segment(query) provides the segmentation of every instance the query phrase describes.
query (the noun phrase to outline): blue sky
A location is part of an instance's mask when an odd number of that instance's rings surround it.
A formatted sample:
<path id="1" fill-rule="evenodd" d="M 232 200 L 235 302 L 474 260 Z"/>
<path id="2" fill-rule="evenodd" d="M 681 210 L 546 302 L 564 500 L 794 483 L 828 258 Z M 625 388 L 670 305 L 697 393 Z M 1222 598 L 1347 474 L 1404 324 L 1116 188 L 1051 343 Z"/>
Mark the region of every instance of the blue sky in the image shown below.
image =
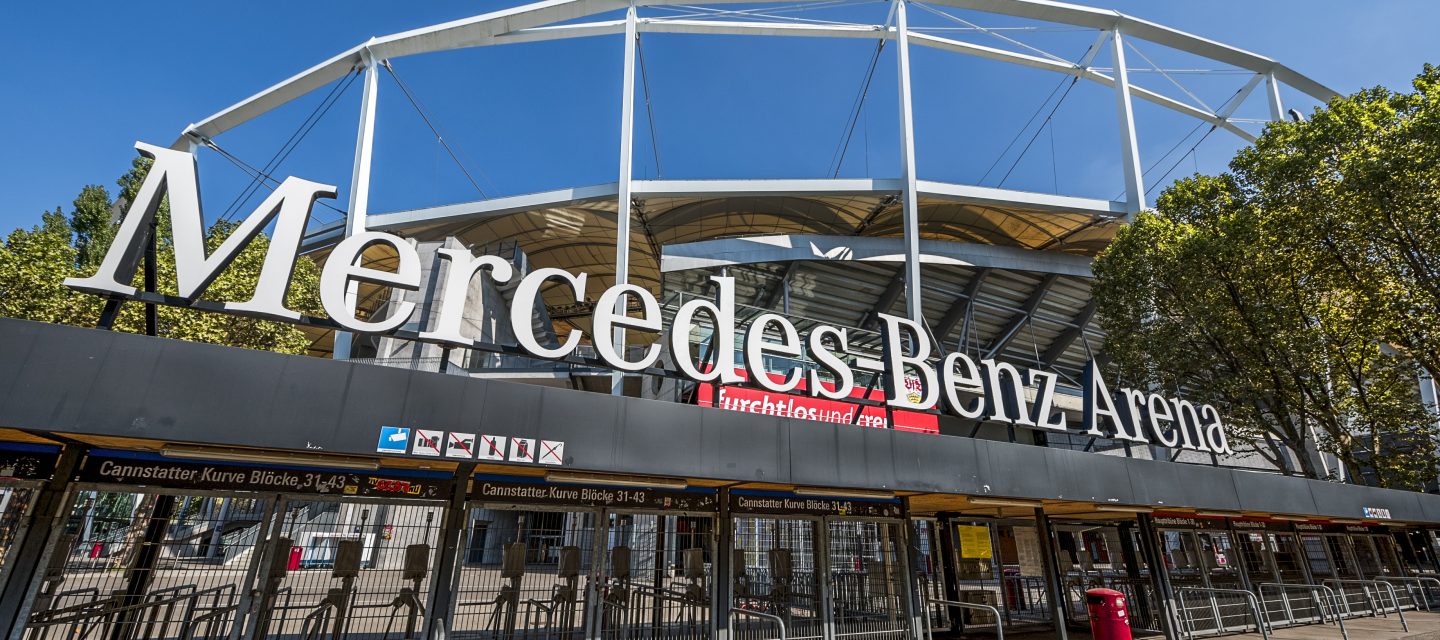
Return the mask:
<path id="1" fill-rule="evenodd" d="M 83 184 L 112 185 L 129 164 L 135 140 L 167 145 L 189 124 L 368 38 L 509 6 L 492 1 L 223 3 L 158 1 L 145 3 L 21 3 L 7 8 L 0 32 L 13 53 L 0 84 L 0 137 L 9 152 L 0 161 L 0 230 L 36 223 L 41 210 L 69 204 Z M 621 39 L 606 38 L 495 47 L 396 59 L 394 67 L 456 150 L 479 189 L 456 167 L 390 77 L 382 77 L 372 211 L 392 210 L 615 180 Z M 649 35 L 642 40 L 655 129 L 639 97 L 634 171 L 639 178 L 829 177 L 875 45 L 867 41 Z M 1052 74 L 917 48 L 913 60 L 920 178 L 997 185 L 1013 188 L 1106 198 L 1119 196 L 1118 152 L 1111 90 L 1084 81 L 1075 86 L 1045 129 L 1022 128 L 1062 80 Z M 1429 0 L 1268 2 L 1221 0 L 1175 2 L 1116 0 L 1102 5 L 1278 59 L 1342 93 L 1377 84 L 1404 90 L 1424 62 L 1440 62 L 1433 26 L 1440 23 L 1440 4 Z M 1143 157 L 1153 183 L 1192 171 L 1216 171 L 1241 142 L 1221 131 L 1210 136 L 1188 157 L 1195 122 L 1146 104 L 1136 108 Z M 842 176 L 896 177 L 894 57 L 885 49 L 838 172 Z M 353 84 L 276 173 L 337 184 L 344 208 L 360 89 Z M 328 87 L 217 139 L 223 147 L 252 164 L 263 165 L 318 103 Z M 246 186 L 246 176 L 212 152 L 202 152 L 200 163 L 207 216 L 220 215 Z M 1082 54 L 1094 34 L 1053 31 L 1007 31 L 1017 40 L 1071 59 Z M 1200 98 L 1218 104 L 1244 81 L 1244 76 L 1176 76 Z M 888 6 L 875 2 L 832 9 L 829 19 L 883 22 Z M 1165 67 L 1195 67 L 1199 62 L 1140 42 L 1139 49 Z M 912 7 L 912 26 L 935 30 L 960 24 Z M 987 27 L 1026 26 L 1021 21 L 957 12 L 956 16 Z M 1168 81 L 1151 73 L 1134 79 L 1159 91 Z M 1010 46 L 981 33 L 955 35 L 982 44 Z M 1240 114 L 1264 115 L 1258 92 Z M 1289 94 L 1286 100 L 1307 109 L 1314 104 Z M 336 217 L 322 208 L 316 218 Z"/>

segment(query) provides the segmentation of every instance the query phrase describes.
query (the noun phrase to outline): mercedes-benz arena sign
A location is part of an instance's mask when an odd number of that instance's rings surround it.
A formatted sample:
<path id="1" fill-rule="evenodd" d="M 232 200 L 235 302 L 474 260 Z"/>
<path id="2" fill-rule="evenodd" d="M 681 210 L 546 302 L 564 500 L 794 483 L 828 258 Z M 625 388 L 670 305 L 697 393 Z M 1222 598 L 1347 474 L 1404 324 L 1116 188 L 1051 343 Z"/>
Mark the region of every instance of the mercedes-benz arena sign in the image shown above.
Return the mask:
<path id="1" fill-rule="evenodd" d="M 745 382 L 732 349 L 717 349 L 713 363 L 697 362 L 688 338 L 702 314 L 713 325 L 715 345 L 731 345 L 743 334 L 743 370 L 764 373 L 766 355 L 811 359 L 819 368 L 750 377 L 750 383 L 775 393 L 803 392 L 813 397 L 835 400 L 852 398 L 857 370 L 879 375 L 885 384 L 887 407 L 924 412 L 943 402 L 943 409 L 959 417 L 1059 431 L 1070 430 L 1066 416 L 1052 407 L 1058 375 L 988 359 L 975 360 L 963 353 L 951 353 L 936 361 L 927 331 L 910 319 L 881 313 L 883 357 L 878 359 L 850 354 L 846 329 L 821 324 L 802 336 L 787 317 L 767 312 L 742 325 L 736 322 L 733 278 L 714 276 L 715 300 L 688 300 L 676 312 L 666 340 L 655 340 L 635 359 L 628 358 L 623 345 L 624 330 L 666 335 L 658 302 L 648 290 L 629 283 L 607 288 L 594 306 L 591 340 L 601 360 L 612 369 L 637 373 L 656 365 L 666 342 L 679 374 L 695 382 L 729 385 Z M 193 304 L 213 280 L 264 227 L 274 221 L 273 236 L 253 295 L 248 301 L 224 303 L 222 310 L 289 322 L 307 321 L 284 305 L 301 238 L 316 199 L 335 197 L 335 187 L 289 177 L 212 254 L 206 255 L 195 158 L 189 153 L 137 142 L 136 149 L 155 160 L 96 275 L 65 281 L 74 289 L 112 297 L 135 297 L 133 283 L 150 224 L 164 195 L 169 194 L 179 304 Z M 1093 360 L 1085 371 L 1082 431 L 1087 434 L 1217 453 L 1230 453 L 1221 417 L 1215 408 L 1136 389 L 1121 389 L 1112 395 Z M 321 302 L 332 321 L 345 330 L 364 334 L 391 333 L 409 321 L 417 305 L 404 301 L 383 319 L 360 320 L 349 292 L 355 282 L 415 291 L 421 286 L 420 255 L 398 235 L 363 230 L 339 242 L 321 273 Z M 476 341 L 461 332 L 470 281 L 484 269 L 495 284 L 511 283 L 515 275 L 510 263 L 498 256 L 477 256 L 465 249 L 439 249 L 438 260 L 449 261 L 447 280 L 441 286 L 436 319 L 417 339 L 452 347 L 476 348 Z M 544 283 L 564 282 L 578 301 L 584 298 L 588 276 L 551 267 L 528 272 L 515 286 L 509 318 L 520 348 L 539 359 L 565 359 L 582 343 L 582 331 L 572 329 L 556 347 L 544 347 L 533 333 L 531 311 Z M 399 256 L 394 272 L 360 266 L 362 252 L 373 245 L 386 245 Z M 907 376 L 920 379 L 919 394 L 907 389 Z M 625 312 L 638 303 L 638 317 Z"/>

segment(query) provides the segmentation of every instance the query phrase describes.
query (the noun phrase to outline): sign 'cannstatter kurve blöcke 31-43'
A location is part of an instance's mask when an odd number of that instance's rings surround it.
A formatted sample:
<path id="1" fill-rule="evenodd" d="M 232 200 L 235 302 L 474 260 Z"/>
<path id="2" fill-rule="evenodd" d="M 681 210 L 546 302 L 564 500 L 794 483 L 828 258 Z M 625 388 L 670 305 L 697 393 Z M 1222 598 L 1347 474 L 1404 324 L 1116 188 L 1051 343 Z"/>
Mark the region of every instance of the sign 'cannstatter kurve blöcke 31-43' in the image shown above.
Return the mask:
<path id="1" fill-rule="evenodd" d="M 885 376 L 888 407 L 906 410 L 940 409 L 962 418 L 1059 431 L 1070 430 L 1066 415 L 1053 406 L 1058 375 L 955 352 L 935 359 L 928 332 L 910 319 L 879 313 L 885 354 L 881 360 L 849 354 L 847 329 L 820 324 L 803 336 L 787 317 L 767 312 L 737 326 L 732 278 L 715 276 L 715 300 L 691 300 L 680 306 L 667 330 L 657 300 L 646 288 L 620 283 L 605 290 L 594 306 L 590 339 L 601 361 L 620 371 L 642 371 L 657 364 L 666 345 L 680 375 L 700 383 L 739 384 L 747 380 L 739 371 L 763 372 L 766 355 L 810 359 L 819 367 L 808 372 L 797 368 L 777 376 L 749 375 L 750 383 L 778 393 L 800 392 L 833 400 L 850 398 L 857 369 Z M 286 307 L 285 299 L 303 233 L 316 200 L 335 197 L 335 188 L 290 176 L 214 251 L 207 255 L 195 160 L 192 154 L 137 142 L 136 149 L 155 160 L 97 273 L 65 281 L 73 289 L 114 297 L 135 297 L 134 280 L 150 223 L 164 195 L 169 196 L 178 298 L 191 303 L 262 229 L 274 222 L 271 240 L 252 298 L 221 305 L 226 311 L 292 322 L 303 321 L 300 314 Z M 1082 429 L 1085 434 L 1218 453 L 1230 453 L 1220 414 L 1214 407 L 1129 388 L 1111 394 L 1095 363 L 1090 362 L 1084 379 Z M 321 274 L 321 302 L 333 322 L 347 331 L 370 334 L 393 332 L 412 319 L 416 304 L 402 301 L 381 319 L 357 318 L 352 287 L 357 282 L 414 291 L 422 285 L 419 253 L 401 237 L 383 232 L 362 230 L 334 246 Z M 457 347 L 474 347 L 477 341 L 463 333 L 463 313 L 480 302 L 467 300 L 471 280 L 484 270 L 495 284 L 510 284 L 517 274 L 505 258 L 445 247 L 436 259 L 448 262 L 433 320 L 417 339 Z M 581 330 L 571 330 L 552 347 L 541 344 L 533 332 L 531 311 L 544 283 L 562 283 L 579 301 L 585 298 L 587 274 L 542 267 L 515 281 L 509 319 L 520 348 L 539 358 L 562 359 L 573 353 L 583 339 Z M 733 350 L 717 349 L 713 363 L 698 363 L 689 341 L 692 330 L 702 315 L 712 324 L 715 344 L 743 344 L 740 364 Z M 386 245 L 399 256 L 393 271 L 377 270 L 359 264 L 362 252 L 375 245 Z M 618 338 L 625 330 L 662 335 L 633 360 Z M 907 376 L 921 380 L 921 394 L 905 394 Z M 624 310 L 638 308 L 634 317 Z"/>

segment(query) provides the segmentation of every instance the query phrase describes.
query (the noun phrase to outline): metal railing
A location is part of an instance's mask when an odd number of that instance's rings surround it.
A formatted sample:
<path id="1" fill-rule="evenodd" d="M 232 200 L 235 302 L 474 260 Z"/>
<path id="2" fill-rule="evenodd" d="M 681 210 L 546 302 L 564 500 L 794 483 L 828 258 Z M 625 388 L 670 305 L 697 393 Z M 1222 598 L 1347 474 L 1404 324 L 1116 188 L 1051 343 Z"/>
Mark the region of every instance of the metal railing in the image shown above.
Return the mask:
<path id="1" fill-rule="evenodd" d="M 784 619 L 776 615 L 748 609 L 740 608 L 736 603 L 731 606 L 731 619 L 733 624 L 734 615 L 745 615 L 765 619 L 773 622 L 778 626 L 779 634 L 777 640 L 788 640 L 787 631 Z"/>
<path id="2" fill-rule="evenodd" d="M 1423 606 L 1426 611 L 1432 611 L 1429 594 L 1426 584 L 1434 583 L 1437 593 L 1440 593 L 1440 578 L 1425 576 L 1406 577 L 1392 576 L 1386 576 L 1378 579 L 1386 582 L 1403 584 L 1409 597 L 1416 608 Z"/>
<path id="3" fill-rule="evenodd" d="M 1266 620 L 1273 624 L 1264 595 L 1267 589 L 1280 593 L 1285 610 L 1286 618 L 1289 624 L 1308 623 L 1308 620 L 1302 621 L 1296 617 L 1288 594 L 1293 591 L 1305 591 L 1314 599 L 1321 625 L 1325 623 L 1325 609 L 1328 607 L 1342 634 L 1343 640 L 1349 640 L 1348 632 L 1345 626 L 1343 617 L 1338 609 L 1336 595 L 1330 587 L 1320 584 L 1299 584 L 1263 583 L 1257 586 Z M 1321 594 L 1327 596 L 1322 599 Z"/>
<path id="4" fill-rule="evenodd" d="M 224 625 L 232 620 L 222 614 L 217 617 L 209 616 L 215 611 L 235 611 L 236 590 L 233 584 L 198 591 L 193 585 L 182 585 L 149 593 L 138 601 L 119 593 L 109 597 L 60 609 L 53 609 L 32 614 L 26 626 L 32 640 L 55 637 L 71 639 L 122 637 L 137 640 L 174 637 L 174 632 L 192 633 L 199 628 L 192 626 L 198 618 L 204 620 L 208 634 L 228 635 L 229 631 Z"/>
<path id="5" fill-rule="evenodd" d="M 1385 610 L 1381 593 L 1388 592 L 1394 609 L 1398 616 L 1403 630 L 1408 632 L 1408 624 L 1405 618 L 1393 585 L 1377 580 L 1360 580 L 1328 579 L 1322 584 L 1335 585 L 1347 613 L 1349 612 L 1349 602 L 1345 587 L 1349 585 L 1357 585 L 1362 587 L 1364 596 L 1369 602 L 1372 615 L 1384 616 L 1389 617 Z M 1375 594 L 1371 592 L 1371 586 L 1375 587 Z"/>
<path id="6" fill-rule="evenodd" d="M 1201 593 L 1208 597 L 1209 608 L 1212 613 L 1215 626 L 1214 633 L 1223 634 L 1235 630 L 1248 630 L 1250 624 L 1242 625 L 1237 628 L 1225 623 L 1225 615 L 1221 610 L 1222 604 L 1218 601 L 1217 596 L 1226 595 L 1240 595 L 1244 597 L 1252 612 L 1256 627 L 1264 640 L 1269 640 L 1269 622 L 1263 614 L 1259 599 L 1254 593 L 1240 589 L 1227 589 L 1196 587 L 1181 587 L 1176 590 L 1179 601 L 1184 630 L 1188 638 L 1193 638 L 1197 630 L 1194 618 L 1190 616 L 1186 598 L 1186 593 Z"/>
<path id="7" fill-rule="evenodd" d="M 1004 627 L 1000 610 L 993 606 L 989 605 L 928 598 L 922 595 L 922 602 L 926 611 L 931 603 L 949 607 L 982 611 L 989 613 L 994 617 L 997 640 L 1004 640 Z M 921 616 L 925 618 L 926 630 L 926 638 L 933 637 L 933 633 L 928 616 Z"/>

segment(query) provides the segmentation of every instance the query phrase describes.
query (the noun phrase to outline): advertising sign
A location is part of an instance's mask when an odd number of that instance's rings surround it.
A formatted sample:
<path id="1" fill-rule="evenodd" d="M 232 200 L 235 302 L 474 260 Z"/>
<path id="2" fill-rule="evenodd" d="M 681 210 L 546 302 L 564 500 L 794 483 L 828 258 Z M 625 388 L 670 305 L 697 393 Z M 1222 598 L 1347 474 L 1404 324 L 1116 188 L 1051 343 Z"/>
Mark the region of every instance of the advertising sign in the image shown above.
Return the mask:
<path id="1" fill-rule="evenodd" d="M 81 482 L 129 484 L 174 488 L 212 490 L 240 490 L 262 492 L 309 493 L 351 496 L 375 496 L 444 499 L 452 492 L 453 480 L 448 478 L 421 478 L 377 473 L 248 466 L 241 465 L 122 457 L 91 456 L 81 465 L 77 479 Z"/>
<path id="2" fill-rule="evenodd" d="M 934 414 L 891 409 L 893 424 L 888 423 L 886 407 L 861 405 L 844 401 L 775 392 L 753 387 L 719 386 L 718 402 L 714 385 L 699 385 L 696 404 L 708 407 L 791 418 L 929 433 L 938 433 L 938 416 Z M 850 390 L 849 398 L 863 398 L 882 403 L 886 400 L 884 390 L 876 389 L 868 392 L 857 385 Z M 801 381 L 795 389 L 805 390 L 805 382 Z M 822 383 L 830 391 L 834 390 L 834 384 Z M 912 379 L 918 386 L 919 380 L 907 377 L 907 386 Z M 781 376 L 769 374 L 772 379 L 778 380 Z"/>

